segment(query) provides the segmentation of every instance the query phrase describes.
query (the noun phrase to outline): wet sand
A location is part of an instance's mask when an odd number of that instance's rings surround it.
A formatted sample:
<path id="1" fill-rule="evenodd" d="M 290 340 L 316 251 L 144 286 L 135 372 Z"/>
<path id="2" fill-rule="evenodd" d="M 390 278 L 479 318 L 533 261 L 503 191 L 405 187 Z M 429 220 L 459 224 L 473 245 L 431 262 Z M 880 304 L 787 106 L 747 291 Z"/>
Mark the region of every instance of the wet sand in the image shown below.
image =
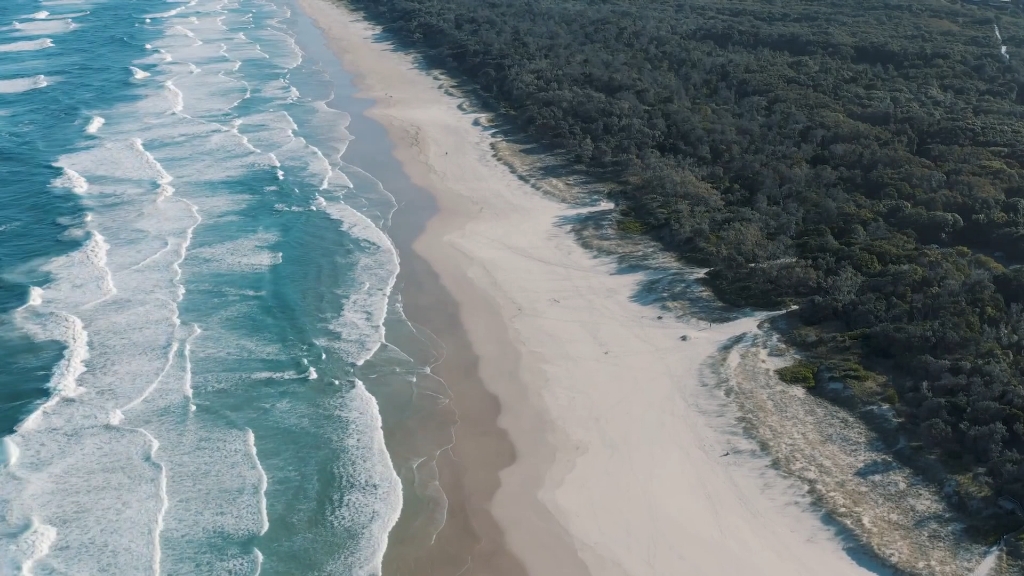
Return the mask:
<path id="1" fill-rule="evenodd" d="M 704 362 L 733 337 L 754 330 L 759 318 L 751 317 L 701 330 L 694 324 L 657 318 L 658 310 L 637 302 L 638 274 L 621 273 L 610 260 L 587 252 L 576 242 L 568 226 L 581 212 L 539 195 L 492 156 L 492 136 L 407 55 L 380 41 L 375 29 L 344 8 L 325 0 L 299 0 L 300 5 L 325 33 L 335 54 L 354 76 L 361 96 L 376 101 L 366 115 L 384 125 L 395 147 L 392 151 L 413 183 L 429 192 L 432 198 L 400 197 L 391 232 L 402 254 L 402 292 L 407 317 L 442 340 L 447 354 L 434 371 L 448 384 L 458 419 L 453 446 L 439 455 L 440 484 L 448 500 L 445 526 L 431 543 L 418 540 L 413 519 L 405 516 L 391 533 L 384 574 L 570 575 L 759 574 L 867 574 L 810 506 L 797 485 L 784 479 L 762 461 L 721 458 L 728 444 L 701 413 Z M 422 216 L 436 212 L 421 230 Z"/>

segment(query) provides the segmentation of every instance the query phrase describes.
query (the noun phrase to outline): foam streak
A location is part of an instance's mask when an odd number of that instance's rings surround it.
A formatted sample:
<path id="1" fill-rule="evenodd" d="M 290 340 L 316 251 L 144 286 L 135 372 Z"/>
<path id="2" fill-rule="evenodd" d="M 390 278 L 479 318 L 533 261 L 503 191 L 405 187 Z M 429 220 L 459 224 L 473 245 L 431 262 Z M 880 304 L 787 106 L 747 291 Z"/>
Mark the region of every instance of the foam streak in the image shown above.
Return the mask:
<path id="1" fill-rule="evenodd" d="M 8 436 L 3 438 L 2 446 L 3 448 L 3 464 L 9 468 L 13 468 L 16 464 L 20 455 L 20 451 L 17 445 L 12 438 Z"/>
<path id="2" fill-rule="evenodd" d="M 31 286 L 29 292 L 29 300 L 16 310 L 24 310 L 30 307 L 35 307 L 42 304 L 42 296 L 44 292 L 40 287 Z"/>
<path id="3" fill-rule="evenodd" d="M 202 332 L 197 325 L 193 324 L 191 333 L 185 342 L 184 351 L 184 366 L 185 370 L 183 386 L 185 395 L 188 401 L 189 411 L 194 411 L 196 407 L 193 401 L 192 376 L 192 369 L 190 351 L 191 353 L 191 342 L 194 337 Z"/>
<path id="4" fill-rule="evenodd" d="M 32 51 L 39 50 L 50 47 L 54 45 L 52 40 L 48 38 L 42 38 L 42 39 L 27 41 L 22 41 L 4 44 L 0 44 L 0 52 Z"/>
<path id="5" fill-rule="evenodd" d="M 158 258 L 172 248 L 172 243 L 169 238 L 166 243 L 166 246 L 154 254 L 146 258 L 142 261 L 135 265 L 128 269 L 130 270 L 135 270 L 144 266 L 150 262 Z"/>
<path id="6" fill-rule="evenodd" d="M 90 121 L 85 130 L 86 133 L 91 134 L 96 134 L 99 130 L 105 123 L 105 118 L 98 116 L 93 116 Z"/>
<path id="7" fill-rule="evenodd" d="M 269 522 L 267 509 L 266 492 L 268 480 L 265 472 L 260 463 L 257 453 L 254 434 L 251 429 L 246 428 L 246 434 L 247 446 L 254 465 L 256 468 L 259 480 L 259 497 L 260 521 L 261 525 L 259 535 L 263 535 L 269 528 Z"/>
<path id="8" fill-rule="evenodd" d="M 54 527 L 41 523 L 36 517 L 32 517 L 28 528 L 18 541 L 12 552 L 23 558 L 20 564 L 19 576 L 33 576 L 33 566 L 41 559 L 48 554 L 57 536 L 57 532 Z"/>
<path id="9" fill-rule="evenodd" d="M 68 168 L 63 168 L 62 175 L 53 181 L 52 185 L 59 187 L 70 189 L 77 194 L 83 194 L 88 191 L 89 185 L 86 179 L 76 172 Z"/>
<path id="10" fill-rule="evenodd" d="M 160 442 L 147 431 L 141 428 L 131 428 L 135 430 L 141 432 L 146 438 L 150 446 L 149 460 L 159 468 L 159 489 L 160 507 L 157 513 L 155 528 L 153 534 L 153 549 L 152 568 L 154 576 L 160 576 L 162 555 L 161 542 L 161 535 L 164 525 L 164 520 L 169 504 L 167 493 L 167 473 L 166 466 L 160 461 L 156 459 L 156 454 L 160 446 Z"/>
<path id="11" fill-rule="evenodd" d="M 139 405 L 156 389 L 161 381 L 170 369 L 173 364 L 174 357 L 178 349 L 178 343 L 174 342 L 171 346 L 165 366 L 159 375 L 146 389 L 143 394 L 123 407 L 119 410 L 122 414 L 127 411 Z"/>
<path id="12" fill-rule="evenodd" d="M 50 383 L 53 396 L 18 426 L 18 430 L 30 430 L 34 428 L 43 414 L 65 398 L 73 397 L 81 393 L 82 389 L 77 386 L 77 378 L 86 371 L 85 362 L 89 357 L 88 336 L 80 319 L 72 315 L 60 312 L 52 314 L 52 325 L 48 327 L 59 333 L 58 337 L 65 343 L 66 347 L 62 360 L 54 367 Z"/>
<path id="13" fill-rule="evenodd" d="M 109 299 L 117 293 L 112 274 L 107 264 L 107 254 L 109 249 L 109 245 L 100 233 L 93 231 L 90 240 L 85 247 L 87 259 L 99 269 L 103 278 L 102 285 L 103 296 L 97 300 L 89 303 L 85 307 L 90 307 Z"/>
<path id="14" fill-rule="evenodd" d="M 41 75 L 36 76 L 4 80 L 0 80 L 0 94 L 13 94 L 25 92 L 47 86 L 49 84 L 45 76 Z"/>

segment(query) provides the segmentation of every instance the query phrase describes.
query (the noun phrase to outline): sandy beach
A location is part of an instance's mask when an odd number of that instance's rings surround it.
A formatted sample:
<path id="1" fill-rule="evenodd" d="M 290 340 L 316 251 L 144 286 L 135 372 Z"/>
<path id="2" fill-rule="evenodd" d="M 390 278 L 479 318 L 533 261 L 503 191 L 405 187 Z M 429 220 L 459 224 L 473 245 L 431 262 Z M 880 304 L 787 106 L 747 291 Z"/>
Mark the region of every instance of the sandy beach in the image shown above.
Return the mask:
<path id="1" fill-rule="evenodd" d="M 413 182 L 433 194 L 439 210 L 411 247 L 433 270 L 453 301 L 468 351 L 447 340 L 444 326 L 431 326 L 429 311 L 410 303 L 410 318 L 430 328 L 452 352 L 436 371 L 450 386 L 460 422 L 451 451 L 440 456 L 441 482 L 451 509 L 449 524 L 427 549 L 402 552 L 403 539 L 392 539 L 385 574 L 456 574 L 499 574 L 635 576 L 679 574 L 839 575 L 875 573 L 856 562 L 797 485 L 769 467 L 767 458 L 728 456 L 730 439 L 718 432 L 706 408 L 711 392 L 701 385 L 702 365 L 726 340 L 756 328 L 756 316 L 716 326 L 658 318 L 659 310 L 634 301 L 640 275 L 619 273 L 611 260 L 592 254 L 578 244 L 566 223 L 581 211 L 542 196 L 493 157 L 491 135 L 407 55 L 379 40 L 373 27 L 330 0 L 299 0 L 299 5 L 329 37 L 333 51 L 355 77 L 361 96 L 376 101 L 367 114 L 385 126 L 395 146 L 395 155 Z"/>

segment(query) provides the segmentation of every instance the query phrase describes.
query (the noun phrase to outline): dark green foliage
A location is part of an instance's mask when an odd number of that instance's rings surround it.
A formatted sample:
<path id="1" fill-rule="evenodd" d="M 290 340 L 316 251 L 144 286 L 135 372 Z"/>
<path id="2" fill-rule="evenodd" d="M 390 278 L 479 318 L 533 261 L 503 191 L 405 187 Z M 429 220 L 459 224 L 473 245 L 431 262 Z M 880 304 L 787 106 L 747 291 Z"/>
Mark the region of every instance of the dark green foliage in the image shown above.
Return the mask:
<path id="1" fill-rule="evenodd" d="M 981 471 L 993 494 L 1024 501 L 1024 273 L 1016 264 L 1024 259 L 1024 21 L 1015 7 L 1006 11 L 936 0 L 349 0 L 399 41 L 420 50 L 430 63 L 467 79 L 521 131 L 571 154 L 581 165 L 615 179 L 626 232 L 644 231 L 694 262 L 710 267 L 709 282 L 722 298 L 734 304 L 773 307 L 794 303 L 820 358 L 835 354 L 891 376 L 892 385 L 843 376 L 886 401 L 895 402 L 906 433 L 949 462 Z M 998 22 L 1011 59 L 1004 60 L 992 26 Z M 806 380 L 806 371 L 794 368 L 784 374 Z"/>
<path id="2" fill-rule="evenodd" d="M 618 230 L 628 234 L 642 234 L 645 230 L 645 226 L 638 220 L 631 218 L 624 218 L 618 221 L 617 226 Z"/>
<path id="3" fill-rule="evenodd" d="M 806 388 L 811 388 L 815 386 L 815 376 L 816 366 L 806 362 L 798 362 L 792 365 L 777 369 L 776 373 L 781 380 L 787 383 L 802 386 Z"/>
<path id="4" fill-rule="evenodd" d="M 896 405 L 898 402 L 898 396 L 895 390 L 890 388 L 885 391 L 882 396 L 881 400 L 886 403 L 892 405 Z"/>

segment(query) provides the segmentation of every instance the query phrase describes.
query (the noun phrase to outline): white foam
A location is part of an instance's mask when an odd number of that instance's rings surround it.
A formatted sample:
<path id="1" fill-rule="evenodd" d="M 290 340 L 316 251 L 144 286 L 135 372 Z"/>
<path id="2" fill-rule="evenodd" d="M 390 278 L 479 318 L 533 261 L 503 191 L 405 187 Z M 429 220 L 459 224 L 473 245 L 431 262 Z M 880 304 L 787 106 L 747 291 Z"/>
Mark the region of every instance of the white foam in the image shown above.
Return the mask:
<path id="1" fill-rule="evenodd" d="M 215 120 L 221 118 L 223 114 L 251 95 L 248 84 L 234 73 L 241 62 L 223 53 L 224 44 L 211 45 L 194 47 L 183 50 L 175 48 L 174 53 L 177 60 L 190 63 L 188 74 L 182 74 L 173 78 L 172 84 L 182 95 L 180 104 L 174 99 L 176 111 L 180 113 L 187 95 L 187 107 L 184 111 L 187 116 Z"/>
<path id="2" fill-rule="evenodd" d="M 157 575 L 161 574 L 161 566 L 162 552 L 160 536 L 164 526 L 164 520 L 169 504 L 167 493 L 167 471 L 165 465 L 156 459 L 156 453 L 160 446 L 160 444 L 150 433 L 140 427 L 139 431 L 142 432 L 149 442 L 151 448 L 149 457 L 151 461 L 158 465 L 160 470 L 159 481 L 159 489 L 160 507 L 156 519 L 156 525 L 153 531 L 153 553 L 152 564 L 153 574 Z"/>
<path id="3" fill-rule="evenodd" d="M 176 8 L 169 11 L 147 15 L 145 17 L 147 20 L 155 18 L 165 18 L 172 17 L 176 15 L 186 7 L 182 6 L 177 8 Z"/>
<path id="4" fill-rule="evenodd" d="M 59 19 L 72 19 L 88 15 L 91 11 L 86 10 L 84 11 L 71 13 L 53 14 L 49 14 L 46 19 L 50 20 Z"/>
<path id="5" fill-rule="evenodd" d="M 41 75 L 31 77 L 17 78 L 5 80 L 0 80 L 0 94 L 12 94 L 25 92 L 47 86 L 48 82 L 46 77 Z"/>
<path id="6" fill-rule="evenodd" d="M 31 286 L 29 292 L 29 298 L 25 305 L 18 308 L 18 310 L 23 310 L 32 307 L 38 306 L 42 304 L 42 296 L 44 292 L 40 287 Z"/>
<path id="7" fill-rule="evenodd" d="M 54 369 L 54 375 L 50 385 L 59 398 L 73 397 L 82 392 L 77 383 L 79 376 L 86 370 L 85 363 L 89 356 L 88 347 L 88 335 L 80 319 L 69 314 L 56 313 L 59 328 L 63 333 L 62 339 L 67 347 L 62 360 Z"/>
<path id="8" fill-rule="evenodd" d="M 108 420 L 108 424 L 112 426 L 120 426 L 124 419 L 124 416 L 120 409 L 114 409 L 110 414 Z"/>
<path id="9" fill-rule="evenodd" d="M 171 105 L 171 110 L 175 113 L 181 113 L 184 106 L 184 102 L 183 93 L 176 87 L 174 85 L 172 81 L 169 80 L 165 82 L 165 86 L 167 89 L 168 95 Z"/>
<path id="10" fill-rule="evenodd" d="M 134 137 L 131 141 L 135 150 L 143 156 L 145 164 L 155 175 L 156 182 L 162 185 L 169 184 L 173 179 L 166 171 L 160 163 L 144 148 L 142 140 Z"/>
<path id="11" fill-rule="evenodd" d="M 43 414 L 64 399 L 76 396 L 83 391 L 76 382 L 85 370 L 85 361 L 89 358 L 88 337 L 80 318 L 66 313 L 58 312 L 49 315 L 39 330 L 44 338 L 63 342 L 66 347 L 62 360 L 54 367 L 49 386 L 53 394 L 51 398 L 19 425 L 17 430 L 31 430 L 37 425 Z"/>
<path id="12" fill-rule="evenodd" d="M 76 172 L 68 168 L 63 168 L 62 175 L 53 181 L 51 185 L 69 189 L 78 194 L 84 194 L 88 189 L 88 183 L 86 179 Z"/>
<path id="13" fill-rule="evenodd" d="M 36 40 L 31 40 L 2 44 L 0 44 L 0 52 L 34 51 L 54 46 L 53 42 L 49 37 Z"/>
<path id="14" fill-rule="evenodd" d="M 57 530 L 53 527 L 42 523 L 36 517 L 32 517 L 28 528 L 20 535 L 15 543 L 7 550 L 9 566 L 21 576 L 33 576 L 33 567 L 37 562 L 48 554 L 57 536 Z"/>
<path id="15" fill-rule="evenodd" d="M 195 34 L 191 31 L 179 25 L 175 25 L 170 29 L 170 33 L 171 32 L 184 35 L 192 39 L 196 39 Z"/>
<path id="16" fill-rule="evenodd" d="M 342 315 L 331 324 L 331 329 L 340 337 L 340 341 L 335 345 L 347 361 L 360 365 L 378 349 L 384 338 L 384 318 L 386 313 L 388 298 L 393 288 L 399 269 L 398 254 L 390 238 L 366 217 L 340 201 L 325 202 L 326 211 L 332 218 L 341 222 L 341 228 L 356 239 L 363 240 L 363 246 L 367 253 L 356 265 L 353 275 L 360 283 L 360 289 L 349 295 L 344 305 Z"/>
<path id="17" fill-rule="evenodd" d="M 274 151 L 284 148 L 296 140 L 294 133 L 298 128 L 291 116 L 286 111 L 275 111 L 250 115 L 245 117 L 240 124 L 248 127 L 252 127 L 255 131 L 249 134 L 250 141 L 257 147 L 263 150 Z M 281 165 L 275 154 L 275 166 Z"/>
<path id="18" fill-rule="evenodd" d="M 46 11 L 42 11 L 35 13 L 24 18 L 39 19 L 46 19 L 49 15 L 50 13 Z"/>
<path id="19" fill-rule="evenodd" d="M 130 410 L 138 406 L 150 396 L 167 374 L 173 365 L 173 361 L 178 349 L 178 342 L 173 342 L 168 353 L 167 358 L 162 371 L 138 397 L 134 399 L 119 410 L 122 413 Z"/>
<path id="20" fill-rule="evenodd" d="M 105 119 L 102 117 L 97 115 L 93 115 L 84 131 L 89 134 L 96 134 L 99 130 L 105 123 Z"/>
<path id="21" fill-rule="evenodd" d="M 10 436 L 8 436 L 3 438 L 2 446 L 3 450 L 3 464 L 9 468 L 13 468 L 16 464 L 20 455 L 20 451 L 18 447 Z"/>
<path id="22" fill-rule="evenodd" d="M 173 57 L 168 53 L 161 49 L 157 49 L 157 54 L 153 56 L 158 62 L 167 63 L 173 61 Z"/>
<path id="23" fill-rule="evenodd" d="M 192 376 L 191 353 L 191 340 L 202 333 L 197 324 L 193 324 L 191 334 L 186 338 L 184 350 L 184 371 L 183 388 L 184 394 L 187 399 L 190 412 L 195 411 L 196 407 L 193 401 Z"/>
<path id="24" fill-rule="evenodd" d="M 172 179 L 163 168 L 144 147 L 141 139 L 137 138 L 110 139 L 97 146 L 61 157 L 55 165 L 90 177 L 96 176 L 126 181 L 147 182 L 161 184 L 168 184 Z"/>
<path id="25" fill-rule="evenodd" d="M 344 399 L 338 414 L 349 427 L 344 439 L 348 455 L 344 463 L 338 465 L 338 475 L 347 479 L 350 489 L 343 493 L 335 495 L 334 512 L 329 519 L 337 526 L 367 526 L 369 545 L 346 552 L 338 558 L 332 571 L 364 575 L 380 574 L 383 557 L 387 545 L 389 532 L 397 521 L 402 505 L 401 482 L 391 463 L 385 444 L 378 404 L 361 381 L 355 379 L 353 389 Z"/>
<path id="26" fill-rule="evenodd" d="M 254 434 L 251 429 L 245 428 L 247 446 L 258 475 L 259 505 L 260 528 L 259 535 L 263 535 L 269 528 L 269 523 L 266 498 L 267 480 L 266 474 L 260 463 L 257 453 Z"/>
<path id="27" fill-rule="evenodd" d="M 22 23 L 16 22 L 11 26 L 14 30 L 14 36 L 28 36 L 58 34 L 67 32 L 73 29 L 75 26 L 72 20 L 68 19 L 60 20 L 36 20 Z"/>
<path id="28" fill-rule="evenodd" d="M 246 429 L 227 429 L 209 419 L 192 419 L 187 419 L 183 427 L 166 420 L 152 423 L 161 429 L 161 459 L 169 470 L 169 494 L 172 500 L 166 521 L 165 542 L 173 542 L 174 555 L 168 554 L 163 569 L 167 574 L 194 574 L 194 566 L 201 564 L 212 574 L 253 574 L 252 551 L 226 554 L 210 545 L 207 535 L 214 534 L 240 540 L 257 539 L 268 524 L 263 523 L 263 475 L 254 455 L 255 442 L 250 444 Z M 167 390 L 162 399 L 174 401 L 175 390 Z"/>
<path id="29" fill-rule="evenodd" d="M 166 241 L 166 245 L 157 252 L 145 258 L 145 259 L 129 268 L 129 270 L 135 270 L 144 266 L 158 259 L 173 248 L 173 243 L 169 237 Z"/>
<path id="30" fill-rule="evenodd" d="M 37 306 L 42 303 L 42 299 L 43 289 L 38 287 L 30 287 L 30 297 L 27 305 L 33 306 Z"/>
<path id="31" fill-rule="evenodd" d="M 311 104 L 316 112 L 315 119 L 311 128 L 318 135 L 317 142 L 324 142 L 324 153 L 329 159 L 333 169 L 338 169 L 341 165 L 341 157 L 352 137 L 348 132 L 347 128 L 351 120 L 349 114 L 331 108 L 323 101 L 316 101 Z M 350 183 L 346 185 L 351 187 Z"/>
<path id="32" fill-rule="evenodd" d="M 112 274 L 107 265 L 107 254 L 110 247 L 105 238 L 99 232 L 93 231 L 92 232 L 89 240 L 83 248 L 87 261 L 99 270 L 102 280 L 101 288 L 102 292 L 102 296 L 98 299 L 85 305 L 90 306 L 97 304 L 110 298 L 116 294 L 117 290 L 114 284 Z"/>
<path id="33" fill-rule="evenodd" d="M 133 66 L 128 66 L 132 73 L 134 79 L 140 80 L 151 76 L 151 74 Z"/>
<path id="34" fill-rule="evenodd" d="M 256 372 L 248 375 L 249 378 L 257 380 L 292 380 L 304 378 L 304 375 L 293 371 L 288 371 L 286 372 Z"/>
<path id="35" fill-rule="evenodd" d="M 253 29 L 248 32 L 265 57 L 270 58 L 272 53 L 274 63 L 286 70 L 290 70 L 296 67 L 301 63 L 303 54 L 292 36 L 269 28 Z M 243 34 L 238 34 L 243 40 L 250 40 Z"/>
<path id="36" fill-rule="evenodd" d="M 307 379 L 312 380 L 318 379 L 318 375 L 314 367 L 309 367 L 307 374 Z"/>
<path id="37" fill-rule="evenodd" d="M 185 294 L 184 286 L 181 282 L 182 271 L 180 266 L 185 257 L 192 240 L 195 229 L 202 221 L 197 208 L 194 204 L 186 200 L 182 200 L 188 207 L 194 219 L 191 225 L 187 228 L 184 242 L 182 242 L 180 251 L 177 258 L 173 264 L 174 276 L 173 282 L 177 289 L 177 296 L 179 302 Z M 195 333 L 190 336 L 190 339 L 199 333 L 198 327 L 195 327 Z"/>
<path id="38" fill-rule="evenodd" d="M 267 246 L 277 241 L 277 237 L 272 234 L 263 232 L 239 239 L 206 246 L 195 249 L 191 254 L 191 258 L 198 264 L 203 265 L 205 269 L 237 272 L 261 272 L 282 262 L 282 253 L 267 249 Z"/>

